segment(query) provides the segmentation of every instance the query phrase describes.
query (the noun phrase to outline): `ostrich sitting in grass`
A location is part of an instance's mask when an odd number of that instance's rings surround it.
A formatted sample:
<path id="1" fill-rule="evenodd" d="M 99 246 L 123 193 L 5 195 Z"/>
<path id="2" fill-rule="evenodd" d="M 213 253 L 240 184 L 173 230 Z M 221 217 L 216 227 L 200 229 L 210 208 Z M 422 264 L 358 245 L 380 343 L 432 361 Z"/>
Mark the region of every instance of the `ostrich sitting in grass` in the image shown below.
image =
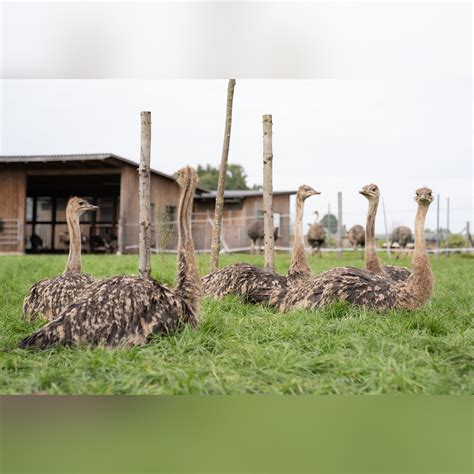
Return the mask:
<path id="1" fill-rule="evenodd" d="M 369 205 L 367 216 L 366 229 L 365 265 L 365 268 L 370 271 L 379 275 L 385 275 L 394 280 L 406 280 L 410 275 L 410 271 L 406 268 L 389 265 L 382 265 L 382 264 L 376 252 L 375 239 L 375 222 L 378 205 L 379 204 L 380 192 L 378 186 L 374 184 L 370 184 L 363 187 L 360 193 L 367 198 Z"/>
<path id="2" fill-rule="evenodd" d="M 65 270 L 63 274 L 54 278 L 41 280 L 32 286 L 23 302 L 23 313 L 29 320 L 39 315 L 49 320 L 53 320 L 85 291 L 91 284 L 95 283 L 96 279 L 89 275 L 81 273 L 81 236 L 79 220 L 81 215 L 88 211 L 95 211 L 98 207 L 91 204 L 86 200 L 78 197 L 71 197 L 68 202 L 66 209 L 66 216 L 69 233 L 69 254 Z"/>
<path id="3" fill-rule="evenodd" d="M 311 275 L 307 261 L 304 246 L 302 231 L 302 223 L 305 200 L 309 197 L 320 193 L 309 186 L 303 185 L 298 188 L 296 200 L 295 237 L 290 266 L 287 276 L 280 275 L 272 271 L 265 270 L 246 263 L 237 263 L 210 273 L 202 278 L 203 294 L 219 298 L 230 294 L 242 296 L 247 302 L 265 304 L 272 290 L 285 288 L 299 284 Z"/>
<path id="4" fill-rule="evenodd" d="M 178 214 L 177 287 L 172 290 L 160 284 L 150 277 L 132 276 L 118 276 L 105 279 L 93 285 L 83 294 L 81 298 L 71 305 L 57 318 L 18 344 L 20 348 L 38 348 L 43 349 L 60 345 L 81 345 L 113 347 L 129 347 L 148 342 L 153 334 L 167 334 L 181 329 L 187 324 L 195 328 L 198 323 L 198 305 L 200 294 L 200 283 L 196 268 L 194 249 L 191 231 L 191 216 L 193 201 L 197 180 L 197 173 L 191 167 L 185 167 L 178 172 L 177 180 L 181 190 Z"/>
<path id="5" fill-rule="evenodd" d="M 415 227 L 415 249 L 413 254 L 412 271 L 407 280 L 395 281 L 389 277 L 375 274 L 369 271 L 351 267 L 334 268 L 289 290 L 274 291 L 269 300 L 270 305 L 277 307 L 281 311 L 288 311 L 294 309 L 303 309 L 310 310 L 326 306 L 334 301 L 344 301 L 354 305 L 371 308 L 380 311 L 391 309 L 412 310 L 420 308 L 430 299 L 433 289 L 434 278 L 426 251 L 424 232 L 424 225 L 429 206 L 433 200 L 432 191 L 428 188 L 421 188 L 416 191 L 416 201 L 418 205 Z"/>

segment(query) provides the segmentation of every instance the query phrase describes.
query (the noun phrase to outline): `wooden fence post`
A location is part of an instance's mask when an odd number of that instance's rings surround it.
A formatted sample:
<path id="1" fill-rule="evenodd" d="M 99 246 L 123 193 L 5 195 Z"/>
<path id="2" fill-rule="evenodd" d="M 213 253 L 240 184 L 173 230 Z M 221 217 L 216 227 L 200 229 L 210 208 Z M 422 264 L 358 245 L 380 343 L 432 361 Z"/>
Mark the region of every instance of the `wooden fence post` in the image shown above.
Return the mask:
<path id="1" fill-rule="evenodd" d="M 272 115 L 263 115 L 263 195 L 264 217 L 264 255 L 265 269 L 274 271 L 274 237 L 273 214 L 273 202 L 272 169 L 273 158 L 272 145 Z"/>
<path id="2" fill-rule="evenodd" d="M 226 176 L 231 133 L 232 117 L 233 99 L 235 84 L 235 80 L 231 78 L 228 82 L 226 117 L 224 137 L 221 160 L 216 198 L 214 218 L 214 224 L 212 232 L 211 253 L 211 271 L 217 270 L 220 250 L 221 232 L 221 227 L 224 203 L 225 180 Z"/>
<path id="3" fill-rule="evenodd" d="M 139 273 L 142 278 L 149 278 L 151 271 L 151 221 L 150 177 L 151 139 L 151 112 L 141 112 L 141 149 L 139 171 Z"/>

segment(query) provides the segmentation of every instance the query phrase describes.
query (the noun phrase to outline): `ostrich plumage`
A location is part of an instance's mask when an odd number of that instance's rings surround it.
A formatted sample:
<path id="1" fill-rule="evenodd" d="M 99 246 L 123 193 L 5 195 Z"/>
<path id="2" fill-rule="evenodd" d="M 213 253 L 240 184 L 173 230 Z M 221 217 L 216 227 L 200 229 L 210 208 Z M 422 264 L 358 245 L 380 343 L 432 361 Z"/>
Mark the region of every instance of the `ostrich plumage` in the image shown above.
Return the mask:
<path id="1" fill-rule="evenodd" d="M 93 285 L 74 303 L 61 313 L 59 317 L 22 341 L 19 346 L 23 348 L 33 347 L 43 349 L 59 345 L 81 345 L 113 347 L 128 347 L 146 343 L 154 334 L 167 334 L 181 329 L 188 324 L 194 328 L 198 325 L 198 311 L 200 292 L 200 282 L 197 274 L 191 230 L 192 203 L 197 181 L 197 173 L 190 166 L 179 170 L 177 180 L 181 190 L 180 202 L 178 212 L 178 233 L 177 286 L 173 291 L 150 277 L 132 276 L 117 276 L 105 279 Z"/>
<path id="2" fill-rule="evenodd" d="M 263 218 L 260 218 L 250 223 L 247 229 L 247 234 L 251 240 L 252 244 L 252 252 L 255 248 L 255 252 L 258 253 L 260 252 L 260 246 L 264 239 L 264 222 Z M 276 226 L 274 229 L 274 242 L 278 239 L 279 230 Z"/>
<path id="3" fill-rule="evenodd" d="M 70 235 L 69 242 L 69 255 L 65 270 L 63 274 L 54 278 L 41 280 L 32 286 L 24 300 L 23 307 L 23 313 L 26 318 L 31 319 L 41 315 L 50 321 L 54 319 L 83 293 L 89 286 L 97 281 L 94 277 L 81 273 L 81 237 L 79 221 L 80 217 L 84 212 L 98 209 L 83 198 L 71 197 L 68 202 L 66 209 L 66 217 Z"/>
<path id="4" fill-rule="evenodd" d="M 359 246 L 363 248 L 365 245 L 365 231 L 363 227 L 363 226 L 357 224 L 351 227 L 348 232 L 348 238 L 350 243 L 353 247 L 355 251 Z"/>
<path id="5" fill-rule="evenodd" d="M 405 249 L 408 243 L 412 241 L 412 233 L 409 227 L 403 226 L 397 226 L 392 232 L 390 238 L 391 244 L 395 243 L 395 242 L 399 244 L 400 248 Z"/>
<path id="6" fill-rule="evenodd" d="M 429 205 L 433 199 L 431 190 L 427 188 L 419 188 L 416 193 L 417 207 L 415 250 L 413 256 L 413 270 L 409 278 L 404 281 L 394 281 L 389 277 L 375 274 L 367 270 L 350 267 L 336 268 L 323 273 L 314 278 L 286 291 L 282 290 L 274 291 L 270 298 L 270 304 L 282 311 L 300 308 L 309 310 L 323 307 L 336 300 L 381 311 L 394 308 L 401 309 L 415 309 L 420 307 L 428 301 L 432 293 L 434 279 L 426 252 L 424 237 L 424 224 Z"/>
<path id="7" fill-rule="evenodd" d="M 392 280 L 397 281 L 405 280 L 410 276 L 410 272 L 407 268 L 390 265 L 383 265 L 378 256 L 376 251 L 375 240 L 375 222 L 380 196 L 380 191 L 377 185 L 373 184 L 370 184 L 363 187 L 360 193 L 367 198 L 369 206 L 367 215 L 366 230 L 365 265 L 366 269 L 376 274 L 390 277 Z"/>
<path id="8" fill-rule="evenodd" d="M 272 292 L 281 289 L 286 289 L 300 283 L 310 276 L 311 272 L 306 257 L 302 235 L 302 221 L 305 201 L 308 197 L 320 193 L 309 186 L 303 185 L 298 188 L 296 199 L 295 236 L 290 267 L 286 276 L 245 263 L 236 263 L 210 273 L 202 278 L 203 291 L 205 295 L 221 298 L 230 294 L 242 296 L 247 302 L 265 304 Z"/>
<path id="9" fill-rule="evenodd" d="M 313 255 L 320 252 L 320 250 L 325 241 L 326 236 L 326 232 L 323 226 L 319 222 L 319 212 L 315 211 L 316 218 L 314 223 L 310 224 L 307 234 L 307 240 L 309 245 L 311 246 Z"/>

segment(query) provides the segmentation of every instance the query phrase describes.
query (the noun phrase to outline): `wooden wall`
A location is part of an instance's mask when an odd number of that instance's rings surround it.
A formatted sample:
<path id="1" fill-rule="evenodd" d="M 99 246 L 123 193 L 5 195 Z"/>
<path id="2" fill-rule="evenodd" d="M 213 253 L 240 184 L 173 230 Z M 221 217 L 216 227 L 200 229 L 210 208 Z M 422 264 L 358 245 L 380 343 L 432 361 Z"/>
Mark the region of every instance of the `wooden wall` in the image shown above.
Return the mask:
<path id="1" fill-rule="evenodd" d="M 0 245 L 0 252 L 24 252 L 25 243 L 24 242 L 24 230 L 26 199 L 26 174 L 25 170 L 9 169 L 7 170 L 0 170 L 0 219 L 18 219 L 20 224 L 19 227 L 19 241 L 17 245 Z"/>
<path id="2" fill-rule="evenodd" d="M 127 250 L 126 246 L 138 245 L 139 226 L 138 183 L 138 172 L 136 168 L 127 166 L 122 168 L 121 177 L 120 204 L 120 214 L 119 249 L 122 239 L 124 252 L 137 252 L 137 248 Z M 155 174 L 151 175 L 151 201 L 155 219 L 163 214 L 166 206 L 172 206 L 177 207 L 179 200 L 179 186 L 175 182 Z M 154 243 L 155 236 L 154 234 L 152 241 Z"/>

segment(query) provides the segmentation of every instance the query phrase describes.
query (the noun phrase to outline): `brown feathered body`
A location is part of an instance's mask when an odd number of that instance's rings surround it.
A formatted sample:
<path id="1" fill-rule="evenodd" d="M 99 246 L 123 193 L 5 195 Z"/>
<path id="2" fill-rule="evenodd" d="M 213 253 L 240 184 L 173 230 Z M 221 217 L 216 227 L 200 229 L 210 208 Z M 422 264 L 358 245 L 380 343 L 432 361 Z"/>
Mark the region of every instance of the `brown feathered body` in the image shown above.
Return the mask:
<path id="1" fill-rule="evenodd" d="M 251 240 L 253 246 L 257 246 L 257 250 L 259 246 L 260 246 L 264 239 L 264 219 L 258 219 L 250 223 L 247 229 L 247 234 Z M 276 241 L 278 238 L 278 230 L 277 226 L 274 230 L 274 240 Z"/>
<path id="2" fill-rule="evenodd" d="M 153 334 L 165 334 L 182 329 L 187 324 L 195 328 L 198 323 L 198 308 L 201 291 L 194 258 L 194 247 L 191 234 L 191 223 L 192 201 L 197 181 L 197 173 L 191 168 L 187 167 L 179 171 L 178 182 L 182 188 L 178 216 L 178 256 L 177 287 L 172 290 L 150 278 L 135 276 L 118 276 L 102 280 L 89 287 L 79 299 L 62 312 L 60 316 L 20 343 L 21 348 L 34 347 L 44 349 L 58 345 L 82 345 L 112 347 L 132 346 L 148 342 Z"/>
<path id="3" fill-rule="evenodd" d="M 24 300 L 23 307 L 23 313 L 26 318 L 31 319 L 41 315 L 50 321 L 54 319 L 83 293 L 91 285 L 97 281 L 94 277 L 81 273 L 81 237 L 79 221 L 80 217 L 84 212 L 98 209 L 83 198 L 71 197 L 68 202 L 66 209 L 66 214 L 69 231 L 69 255 L 65 270 L 63 274 L 54 278 L 41 280 L 32 286 Z"/>
<path id="4" fill-rule="evenodd" d="M 23 306 L 23 312 L 26 317 L 30 319 L 40 315 L 51 321 L 57 317 L 72 303 L 76 300 L 93 284 L 97 282 L 95 278 L 86 274 L 70 272 L 51 279 L 45 279 L 38 282 L 30 288 L 29 292 L 24 301 Z"/>
<path id="5" fill-rule="evenodd" d="M 350 267 L 336 268 L 323 273 L 295 287 L 274 292 L 269 299 L 270 304 L 276 307 L 281 311 L 300 308 L 310 310 L 326 306 L 334 301 L 343 301 L 356 305 L 370 308 L 380 311 L 396 308 L 401 309 L 417 309 L 427 302 L 432 295 L 434 279 L 426 252 L 424 237 L 424 223 L 429 204 L 432 202 L 432 191 L 427 188 L 420 188 L 417 193 L 418 210 L 416 220 L 416 231 L 415 250 L 413 256 L 413 270 L 410 276 L 404 281 L 395 281 L 388 276 L 375 274 L 371 271 Z"/>
<path id="6" fill-rule="evenodd" d="M 202 278 L 201 282 L 203 291 L 205 295 L 221 298 L 227 295 L 236 295 L 242 297 L 246 302 L 264 304 L 269 298 L 273 291 L 286 289 L 288 284 L 287 277 L 274 272 L 265 270 L 250 264 L 244 263 L 236 263 L 210 273 Z"/>
<path id="7" fill-rule="evenodd" d="M 390 278 L 374 274 L 366 270 L 350 267 L 342 267 L 327 271 L 297 287 L 274 293 L 269 299 L 271 305 L 282 311 L 288 311 L 294 309 L 302 309 L 311 310 L 326 306 L 335 301 L 344 301 L 354 305 L 366 307 L 380 311 L 394 308 L 401 309 L 414 309 L 419 307 L 429 299 L 432 289 L 432 282 L 422 295 L 407 290 L 406 282 L 395 282 Z"/>
<path id="8" fill-rule="evenodd" d="M 267 304 L 271 295 L 275 291 L 282 291 L 299 284 L 310 276 L 311 272 L 307 263 L 301 231 L 304 206 L 304 202 L 308 197 L 320 193 L 309 186 L 303 185 L 298 188 L 296 200 L 295 239 L 289 271 L 286 276 L 245 263 L 237 263 L 215 271 L 203 277 L 201 281 L 204 294 L 210 296 L 221 298 L 227 295 L 234 295 L 241 296 L 246 302 L 263 304 Z"/>
<path id="9" fill-rule="evenodd" d="M 308 243 L 312 248 L 314 252 L 319 252 L 320 248 L 321 248 L 325 241 L 326 236 L 326 232 L 324 228 L 320 223 L 314 223 L 309 226 L 307 234 L 307 239 Z"/>
<path id="10" fill-rule="evenodd" d="M 181 329 L 186 324 L 190 324 L 192 328 L 197 326 L 197 308 L 183 298 L 176 297 L 173 291 L 150 278 L 146 279 L 136 276 L 118 276 L 105 279 L 93 286 L 56 319 L 19 343 L 21 348 L 33 347 L 43 349 L 59 345 L 82 345 L 112 347 L 129 347 L 148 342 L 152 334 L 167 334 Z"/>
<path id="11" fill-rule="evenodd" d="M 397 226 L 392 232 L 390 238 L 392 244 L 397 242 L 402 249 L 406 248 L 407 244 L 412 241 L 412 233 L 409 227 L 403 226 Z"/>
<path id="12" fill-rule="evenodd" d="M 358 247 L 364 247 L 365 243 L 365 231 L 362 225 L 354 225 L 349 229 L 348 234 L 348 238 L 351 245 L 353 246 L 354 250 Z"/>

